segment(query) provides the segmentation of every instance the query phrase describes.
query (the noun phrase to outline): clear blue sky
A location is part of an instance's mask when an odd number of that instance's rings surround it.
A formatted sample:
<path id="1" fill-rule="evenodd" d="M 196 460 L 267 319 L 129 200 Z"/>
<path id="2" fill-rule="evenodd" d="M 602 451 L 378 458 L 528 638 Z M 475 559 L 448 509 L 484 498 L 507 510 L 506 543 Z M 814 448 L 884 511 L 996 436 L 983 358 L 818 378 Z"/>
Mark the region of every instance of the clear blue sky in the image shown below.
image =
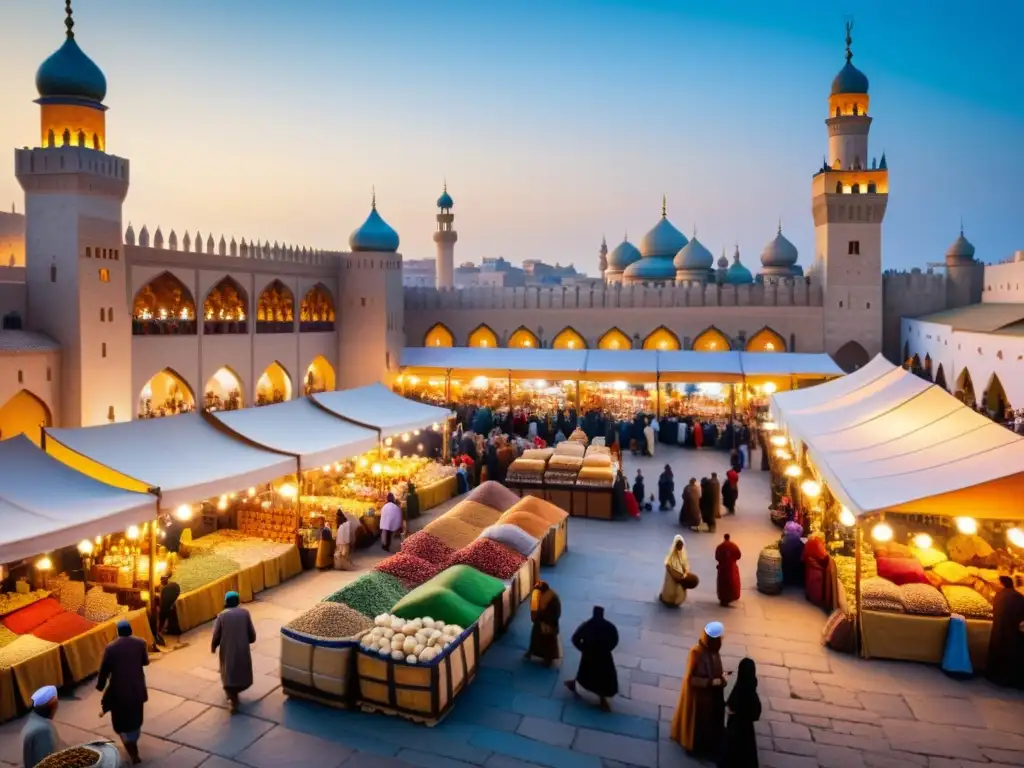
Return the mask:
<path id="1" fill-rule="evenodd" d="M 882 0 L 765 3 L 755 0 L 519 0 L 510 3 L 393 1 L 149 0 L 75 0 L 77 40 L 108 76 L 108 149 L 132 161 L 132 185 L 125 207 L 126 222 L 173 228 L 340 248 L 366 215 L 374 183 L 381 213 L 399 231 L 406 258 L 433 256 L 434 203 L 445 175 L 456 203 L 457 261 L 496 255 L 572 263 L 593 273 L 602 233 L 613 247 L 627 229 L 634 243 L 657 221 L 663 192 L 668 194 L 669 217 L 688 235 L 696 221 L 700 239 L 715 252 L 737 241 L 751 267 L 781 218 L 805 265 L 813 259 L 809 188 L 827 146 L 824 121 L 831 79 L 843 64 L 843 13 L 855 16 L 854 61 L 872 81 L 872 154 L 887 153 L 892 187 L 884 234 L 885 266 L 905 268 L 941 259 L 962 218 L 981 259 L 996 261 L 1024 246 L 1021 206 L 1024 195 L 1024 60 L 1019 55 L 1024 3 Z M 34 69 L 62 41 L 63 3 L 58 0 L 5 0 L 0 9 L 3 119 L 0 123 L 0 147 L 38 143 Z M 0 174 L 0 200 L 22 201 L 9 158 Z"/>

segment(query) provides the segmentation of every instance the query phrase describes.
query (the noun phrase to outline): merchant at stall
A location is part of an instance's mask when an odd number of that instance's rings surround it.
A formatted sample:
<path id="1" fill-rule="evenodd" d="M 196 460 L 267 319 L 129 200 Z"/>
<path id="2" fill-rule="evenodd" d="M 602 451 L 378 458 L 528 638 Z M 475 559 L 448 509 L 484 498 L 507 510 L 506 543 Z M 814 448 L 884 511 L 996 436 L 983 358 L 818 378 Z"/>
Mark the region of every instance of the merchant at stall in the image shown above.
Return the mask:
<path id="1" fill-rule="evenodd" d="M 158 615 L 154 634 L 156 645 L 165 646 L 163 635 L 170 617 L 174 612 L 176 602 L 180 595 L 181 590 L 179 584 L 170 581 L 172 573 L 168 571 L 162 575 L 157 595 Z"/>
<path id="2" fill-rule="evenodd" d="M 50 685 L 39 689 L 32 696 L 32 710 L 21 733 L 23 748 L 23 768 L 33 768 L 40 762 L 61 749 L 60 743 L 53 719 L 58 707 L 58 693 L 56 687 Z"/>
<path id="3" fill-rule="evenodd" d="M 388 493 L 387 497 L 387 501 L 381 509 L 380 520 L 380 527 L 382 535 L 382 548 L 389 553 L 393 535 L 401 532 L 403 525 L 403 517 L 401 508 L 396 504 L 394 493 Z"/>

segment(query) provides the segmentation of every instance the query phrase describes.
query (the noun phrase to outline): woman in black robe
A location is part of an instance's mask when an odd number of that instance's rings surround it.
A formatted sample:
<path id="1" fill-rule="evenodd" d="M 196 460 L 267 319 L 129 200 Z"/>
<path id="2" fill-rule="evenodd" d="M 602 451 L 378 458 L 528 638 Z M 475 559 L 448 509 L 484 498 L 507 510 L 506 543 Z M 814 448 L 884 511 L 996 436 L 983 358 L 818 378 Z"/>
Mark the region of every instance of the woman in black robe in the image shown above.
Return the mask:
<path id="1" fill-rule="evenodd" d="M 726 731 L 724 759 L 721 763 L 722 768 L 758 768 L 759 762 L 754 723 L 759 720 L 761 713 L 761 704 L 757 691 L 756 664 L 751 658 L 744 658 L 739 662 L 736 681 L 726 703 L 728 717 Z"/>
<path id="2" fill-rule="evenodd" d="M 613 486 L 613 517 L 626 517 L 627 511 L 625 497 L 628 488 L 626 479 L 620 468 L 617 473 L 616 479 Z"/>
<path id="3" fill-rule="evenodd" d="M 715 507 L 716 498 L 712 495 L 710 481 L 707 477 L 701 478 L 700 487 L 701 496 L 700 499 L 700 511 L 702 521 L 707 525 L 709 532 L 715 532 L 716 528 Z"/>
<path id="4" fill-rule="evenodd" d="M 559 623 L 561 612 L 560 600 L 557 594 L 546 582 L 538 581 L 531 594 L 531 615 L 532 627 L 529 647 L 523 658 L 537 657 L 544 661 L 545 666 L 549 666 L 561 656 L 559 640 Z"/>
<path id="5" fill-rule="evenodd" d="M 617 629 L 612 623 L 605 619 L 603 607 L 594 606 L 592 618 L 582 623 L 572 636 L 572 644 L 582 653 L 576 678 L 565 682 L 565 686 L 575 694 L 579 686 L 599 697 L 601 710 L 610 711 L 609 699 L 618 693 L 617 673 L 612 653 L 619 641 Z"/>
<path id="6" fill-rule="evenodd" d="M 999 577 L 1003 588 L 996 596 L 993 602 L 993 622 L 990 636 L 986 677 L 992 682 L 998 685 L 1020 689 L 1024 689 L 1024 595 L 1015 589 L 1013 579 L 1005 575 Z"/>
<path id="7" fill-rule="evenodd" d="M 132 764 L 140 763 L 138 744 L 144 717 L 144 705 L 148 698 L 144 667 L 149 664 L 146 640 L 132 636 L 132 628 L 127 621 L 122 620 L 117 623 L 118 637 L 105 648 L 97 681 L 97 689 L 102 692 L 101 707 L 103 714 L 111 712 L 112 728 L 120 737 Z"/>
<path id="8" fill-rule="evenodd" d="M 674 493 L 674 479 L 670 466 L 666 464 L 663 472 L 659 478 L 658 482 L 659 500 L 659 505 L 661 512 L 674 508 L 676 503 Z"/>
<path id="9" fill-rule="evenodd" d="M 632 492 L 639 506 L 643 506 L 645 499 L 645 490 L 644 479 L 641 470 L 638 469 L 636 477 L 633 486 Z"/>

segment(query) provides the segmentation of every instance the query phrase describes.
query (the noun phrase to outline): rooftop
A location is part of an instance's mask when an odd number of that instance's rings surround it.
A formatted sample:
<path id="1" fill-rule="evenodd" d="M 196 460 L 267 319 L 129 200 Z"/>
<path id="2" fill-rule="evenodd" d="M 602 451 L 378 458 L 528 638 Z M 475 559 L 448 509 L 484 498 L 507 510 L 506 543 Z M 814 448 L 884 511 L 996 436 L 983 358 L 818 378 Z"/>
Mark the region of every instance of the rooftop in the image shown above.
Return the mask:
<path id="1" fill-rule="evenodd" d="M 60 350 L 60 343 L 43 333 L 24 330 L 1 330 L 0 335 L 0 352 L 35 352 L 55 350 Z"/>
<path id="2" fill-rule="evenodd" d="M 916 318 L 921 321 L 946 325 L 955 330 L 971 332 L 992 333 L 1004 330 L 1014 334 L 1014 330 L 1006 327 L 1024 322 L 1024 303 L 982 303 L 954 309 L 946 310 Z M 1023 332 L 1018 329 L 1017 333 Z"/>

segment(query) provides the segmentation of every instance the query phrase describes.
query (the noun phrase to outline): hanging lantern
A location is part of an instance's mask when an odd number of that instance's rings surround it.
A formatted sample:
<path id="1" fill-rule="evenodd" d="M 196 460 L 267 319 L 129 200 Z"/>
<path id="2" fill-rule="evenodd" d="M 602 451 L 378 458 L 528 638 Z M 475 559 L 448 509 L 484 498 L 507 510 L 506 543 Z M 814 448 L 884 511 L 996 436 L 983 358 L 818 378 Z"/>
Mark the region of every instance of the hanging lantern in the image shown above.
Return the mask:
<path id="1" fill-rule="evenodd" d="M 856 522 L 856 518 L 850 509 L 845 506 L 842 506 L 840 511 L 839 520 L 842 525 L 846 527 L 853 527 Z"/>
<path id="2" fill-rule="evenodd" d="M 784 436 L 780 435 L 773 435 L 770 439 L 771 444 L 779 448 L 783 448 L 788 444 L 788 440 Z"/>
<path id="3" fill-rule="evenodd" d="M 919 549 L 931 549 L 933 542 L 932 537 L 926 533 L 920 533 L 914 536 L 913 541 L 914 546 Z"/>
<path id="4" fill-rule="evenodd" d="M 1009 543 L 1018 548 L 1024 549 L 1024 529 L 1018 527 L 1014 527 L 1006 530 L 1006 536 Z"/>
<path id="5" fill-rule="evenodd" d="M 958 532 L 964 535 L 973 535 L 977 534 L 978 526 L 976 520 L 970 517 L 963 516 L 955 518 L 955 524 Z"/>
<path id="6" fill-rule="evenodd" d="M 812 499 L 816 498 L 820 495 L 821 489 L 820 484 L 812 480 L 806 480 L 801 485 L 801 490 L 807 497 Z"/>
<path id="7" fill-rule="evenodd" d="M 886 522 L 880 522 L 874 526 L 871 532 L 872 538 L 880 542 L 887 542 L 892 540 L 893 536 L 893 529 Z"/>
<path id="8" fill-rule="evenodd" d="M 785 468 L 785 475 L 792 478 L 797 478 L 803 475 L 802 469 L 798 465 L 791 464 Z"/>

